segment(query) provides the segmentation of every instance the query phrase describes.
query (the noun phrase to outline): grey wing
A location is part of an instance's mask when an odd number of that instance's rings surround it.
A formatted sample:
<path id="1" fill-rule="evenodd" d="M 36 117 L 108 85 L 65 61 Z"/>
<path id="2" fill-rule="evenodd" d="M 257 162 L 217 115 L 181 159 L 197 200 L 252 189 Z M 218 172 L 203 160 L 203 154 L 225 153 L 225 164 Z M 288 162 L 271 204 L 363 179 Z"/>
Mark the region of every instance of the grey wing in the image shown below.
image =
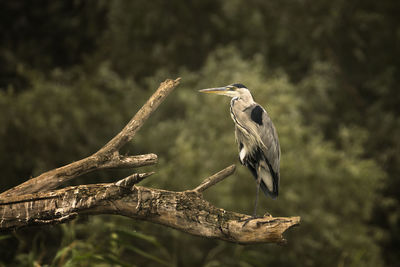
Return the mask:
<path id="1" fill-rule="evenodd" d="M 279 177 L 280 161 L 280 154 L 281 154 L 279 141 L 277 132 L 275 127 L 271 119 L 266 111 L 264 110 L 262 118 L 263 124 L 258 126 L 260 129 L 259 134 L 260 132 L 260 138 L 265 146 L 263 150 L 265 156 L 271 165 L 274 171 Z"/>
<path id="2" fill-rule="evenodd" d="M 265 175 L 270 177 L 266 177 L 265 182 L 270 191 L 274 194 L 278 194 L 279 181 L 280 175 L 279 170 L 280 158 L 281 154 L 278 136 L 274 125 L 266 110 L 258 104 L 255 104 L 248 108 L 244 111 L 250 119 L 249 125 L 253 134 L 256 138 L 258 145 L 261 149 L 267 165 L 268 165 L 268 169 L 271 169 L 271 176 L 265 172 Z M 258 170 L 262 172 L 262 169 Z M 267 168 L 263 168 L 264 170 Z"/>
<path id="3" fill-rule="evenodd" d="M 276 129 L 273 123 L 266 110 L 259 105 L 260 104 L 256 104 L 245 111 L 252 121 L 252 127 L 253 133 L 259 137 L 257 139 L 261 142 L 260 146 L 267 161 L 279 180 L 280 172 L 279 174 L 280 162 L 280 148 L 279 141 Z"/>

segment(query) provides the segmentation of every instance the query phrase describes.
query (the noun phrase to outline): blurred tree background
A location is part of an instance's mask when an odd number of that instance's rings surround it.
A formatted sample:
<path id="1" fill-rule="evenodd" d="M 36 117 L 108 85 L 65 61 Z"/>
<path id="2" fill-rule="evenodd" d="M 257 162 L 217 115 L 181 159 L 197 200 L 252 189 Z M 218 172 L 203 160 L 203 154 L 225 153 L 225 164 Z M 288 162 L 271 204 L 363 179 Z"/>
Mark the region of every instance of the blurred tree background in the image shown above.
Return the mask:
<path id="1" fill-rule="evenodd" d="M 205 177 L 234 162 L 239 165 L 227 97 L 198 95 L 197 89 L 240 82 L 249 87 L 258 103 L 266 107 L 277 127 L 282 148 L 280 197 L 275 201 L 263 198 L 260 208 L 276 216 L 302 216 L 302 226 L 287 233 L 289 244 L 284 247 L 273 245 L 243 246 L 195 237 L 159 226 L 116 216 L 94 216 L 58 226 L 20 230 L 0 235 L 0 266 L 93 266 L 268 266 L 397 266 L 400 256 L 400 96 L 398 88 L 400 72 L 400 2 L 392 0 L 374 1 L 346 1 L 342 0 L 224 1 L 213 0 L 171 1 L 118 0 L 30 1 L 15 0 L 0 2 L 0 187 L 3 191 L 45 171 L 84 157 L 94 152 L 118 132 L 164 79 L 182 76 L 182 83 L 149 120 L 126 151 L 134 154 L 152 152 L 159 155 L 159 165 L 150 168 L 158 173 L 144 182 L 146 186 L 176 190 L 184 190 L 195 186 Z M 208 192 L 205 197 L 219 207 L 245 213 L 251 213 L 254 197 L 254 182 L 246 168 L 239 167 L 234 175 Z M 113 181 L 132 172 L 127 170 L 105 172 L 80 178 L 76 183 Z"/>

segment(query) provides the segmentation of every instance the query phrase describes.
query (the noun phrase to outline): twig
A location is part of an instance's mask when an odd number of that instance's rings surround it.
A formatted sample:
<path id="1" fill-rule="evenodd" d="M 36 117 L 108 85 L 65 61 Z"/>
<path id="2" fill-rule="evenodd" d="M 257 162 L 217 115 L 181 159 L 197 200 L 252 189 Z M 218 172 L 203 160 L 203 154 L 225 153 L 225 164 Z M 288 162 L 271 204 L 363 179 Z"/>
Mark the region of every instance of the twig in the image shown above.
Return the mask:
<path id="1" fill-rule="evenodd" d="M 204 191 L 210 187 L 223 180 L 229 176 L 234 172 L 236 168 L 235 165 L 230 165 L 230 166 L 209 177 L 204 180 L 200 185 L 196 187 L 193 191 L 200 193 Z"/>
<path id="2" fill-rule="evenodd" d="M 115 185 L 122 187 L 129 188 L 138 183 L 144 179 L 150 176 L 156 172 L 151 172 L 149 173 L 145 173 L 137 174 L 137 173 L 127 177 L 115 183 Z"/>

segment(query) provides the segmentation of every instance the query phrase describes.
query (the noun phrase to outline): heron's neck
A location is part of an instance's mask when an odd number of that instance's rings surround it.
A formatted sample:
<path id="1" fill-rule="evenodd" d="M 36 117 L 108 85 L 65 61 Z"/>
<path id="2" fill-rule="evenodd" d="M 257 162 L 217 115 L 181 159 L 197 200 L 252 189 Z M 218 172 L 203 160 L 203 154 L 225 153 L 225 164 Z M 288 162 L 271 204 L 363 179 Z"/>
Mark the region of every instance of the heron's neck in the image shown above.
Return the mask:
<path id="1" fill-rule="evenodd" d="M 252 95 L 250 93 L 248 94 L 244 94 L 238 97 L 233 98 L 232 101 L 238 101 L 242 103 L 247 106 L 248 105 L 252 105 L 254 102 Z"/>

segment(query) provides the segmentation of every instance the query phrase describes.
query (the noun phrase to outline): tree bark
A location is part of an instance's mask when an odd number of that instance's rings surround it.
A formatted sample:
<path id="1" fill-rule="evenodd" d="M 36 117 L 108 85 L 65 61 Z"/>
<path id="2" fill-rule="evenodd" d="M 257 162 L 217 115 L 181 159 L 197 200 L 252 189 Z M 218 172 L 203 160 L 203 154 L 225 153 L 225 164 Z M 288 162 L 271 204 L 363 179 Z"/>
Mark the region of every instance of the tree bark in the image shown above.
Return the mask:
<path id="1" fill-rule="evenodd" d="M 165 98 L 179 83 L 179 79 L 164 81 L 155 93 L 130 121 L 121 132 L 96 153 L 86 158 L 44 173 L 0 194 L 0 231 L 6 231 L 18 228 L 39 225 L 63 223 L 73 219 L 80 214 L 117 214 L 136 219 L 149 221 L 171 227 L 195 235 L 244 244 L 263 243 L 268 242 L 281 243 L 286 242 L 282 235 L 288 228 L 299 224 L 301 217 L 276 218 L 269 216 L 261 218 L 252 218 L 246 215 L 228 211 L 215 207 L 203 198 L 202 192 L 232 174 L 235 169 L 234 164 L 206 179 L 193 190 L 178 192 L 143 187 L 136 184 L 153 173 L 133 174 L 117 182 L 112 183 L 73 186 L 55 190 L 60 185 L 85 173 L 108 168 L 130 168 L 153 164 L 157 162 L 157 156 L 153 154 L 134 156 L 123 156 L 119 154 L 119 149 L 125 144 L 130 141 L 146 120 Z"/>
<path id="2" fill-rule="evenodd" d="M 157 90 L 122 130 L 118 134 L 96 153 L 86 158 L 59 168 L 44 173 L 0 194 L 0 198 L 44 191 L 53 189 L 70 180 L 79 176 L 95 170 L 103 169 L 113 167 L 137 167 L 156 163 L 157 157 L 155 154 L 145 155 L 137 157 L 124 157 L 119 154 L 119 149 L 133 138 L 135 134 L 142 126 L 146 120 L 157 108 L 173 89 L 179 84 L 180 78 L 173 80 L 169 79 L 160 84 Z"/>

